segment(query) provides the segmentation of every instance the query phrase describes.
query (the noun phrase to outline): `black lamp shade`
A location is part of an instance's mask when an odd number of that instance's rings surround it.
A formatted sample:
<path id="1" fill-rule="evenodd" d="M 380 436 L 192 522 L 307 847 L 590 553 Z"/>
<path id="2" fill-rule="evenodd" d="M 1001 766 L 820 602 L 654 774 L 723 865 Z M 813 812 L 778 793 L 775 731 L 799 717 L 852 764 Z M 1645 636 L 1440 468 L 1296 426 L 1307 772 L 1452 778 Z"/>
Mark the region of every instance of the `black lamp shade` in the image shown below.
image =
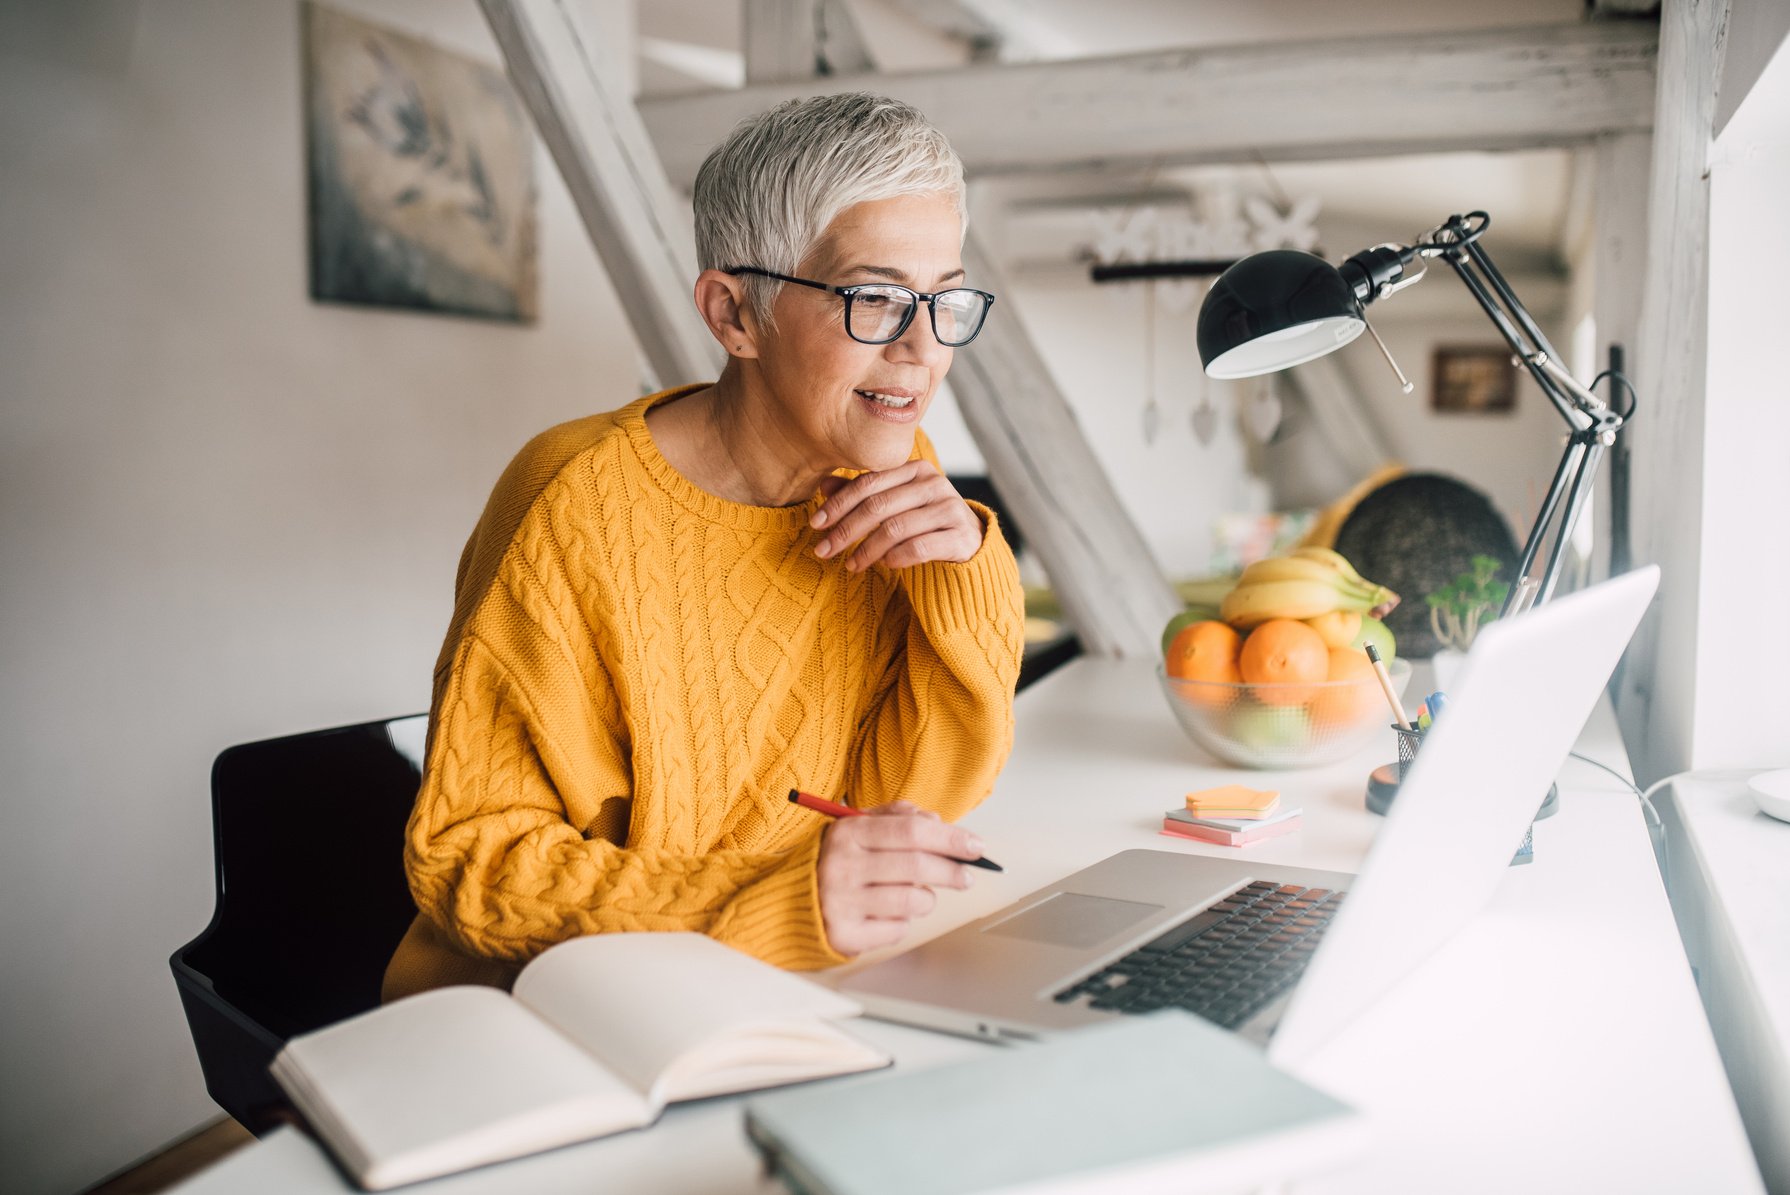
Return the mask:
<path id="1" fill-rule="evenodd" d="M 1252 255 L 1234 264 L 1218 278 L 1202 304 L 1197 324 L 1198 350 L 1207 375 L 1218 379 L 1243 378 L 1288 368 L 1338 349 L 1358 336 L 1365 326 L 1354 291 L 1335 267 L 1312 254 L 1291 250 L 1273 250 Z"/>

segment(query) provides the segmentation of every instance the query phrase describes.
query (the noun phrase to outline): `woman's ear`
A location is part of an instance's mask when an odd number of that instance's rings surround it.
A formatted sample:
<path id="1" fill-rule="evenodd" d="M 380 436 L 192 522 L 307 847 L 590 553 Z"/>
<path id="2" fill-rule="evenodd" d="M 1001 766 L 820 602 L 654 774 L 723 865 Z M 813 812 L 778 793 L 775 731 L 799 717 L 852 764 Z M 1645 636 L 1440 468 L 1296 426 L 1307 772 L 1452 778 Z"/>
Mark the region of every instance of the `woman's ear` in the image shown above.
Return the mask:
<path id="1" fill-rule="evenodd" d="M 699 274 L 694 286 L 694 299 L 698 310 L 711 332 L 731 358 L 756 358 L 758 354 L 758 328 L 746 300 L 745 285 L 739 277 L 714 269 L 705 269 Z"/>

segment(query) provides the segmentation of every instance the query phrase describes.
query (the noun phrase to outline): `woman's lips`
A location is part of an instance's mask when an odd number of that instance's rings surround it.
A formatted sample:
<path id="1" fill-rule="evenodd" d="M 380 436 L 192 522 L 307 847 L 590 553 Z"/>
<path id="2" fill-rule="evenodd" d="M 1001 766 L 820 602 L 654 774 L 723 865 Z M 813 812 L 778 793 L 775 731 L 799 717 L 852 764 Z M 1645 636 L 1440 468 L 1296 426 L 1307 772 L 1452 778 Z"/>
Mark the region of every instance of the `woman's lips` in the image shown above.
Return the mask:
<path id="1" fill-rule="evenodd" d="M 894 409 L 903 409 L 911 405 L 920 395 L 916 392 L 911 390 L 895 388 L 865 388 L 856 390 L 859 395 L 879 404 Z"/>
<path id="2" fill-rule="evenodd" d="M 867 409 L 877 417 L 886 421 L 901 423 L 909 422 L 918 417 L 921 408 L 918 401 L 919 395 L 912 391 L 902 390 L 877 390 L 859 389 L 854 392 Z"/>

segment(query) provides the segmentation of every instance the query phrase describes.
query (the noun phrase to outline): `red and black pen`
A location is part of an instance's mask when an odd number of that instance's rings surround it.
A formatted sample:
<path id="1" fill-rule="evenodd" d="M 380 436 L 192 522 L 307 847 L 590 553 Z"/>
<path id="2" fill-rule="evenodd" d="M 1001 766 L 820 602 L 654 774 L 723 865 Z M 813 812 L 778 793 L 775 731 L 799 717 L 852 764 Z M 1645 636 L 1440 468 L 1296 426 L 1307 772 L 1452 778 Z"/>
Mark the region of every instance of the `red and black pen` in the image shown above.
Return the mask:
<path id="1" fill-rule="evenodd" d="M 793 803 L 828 816 L 837 817 L 848 817 L 865 816 L 865 811 L 853 808 L 791 788 L 787 799 Z M 969 865 L 997 872 L 1005 871 L 1000 865 L 984 857 L 970 860 L 959 860 Z"/>

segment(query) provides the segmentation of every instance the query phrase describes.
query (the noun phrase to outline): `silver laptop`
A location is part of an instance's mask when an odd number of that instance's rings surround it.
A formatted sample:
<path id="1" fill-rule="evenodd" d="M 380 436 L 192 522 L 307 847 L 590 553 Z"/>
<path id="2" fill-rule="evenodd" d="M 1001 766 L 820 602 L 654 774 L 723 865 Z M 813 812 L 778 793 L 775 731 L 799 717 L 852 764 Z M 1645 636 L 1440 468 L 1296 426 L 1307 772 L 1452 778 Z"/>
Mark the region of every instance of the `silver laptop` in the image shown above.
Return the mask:
<path id="1" fill-rule="evenodd" d="M 1282 1062 L 1300 1059 L 1352 1021 L 1488 903 L 1659 583 L 1657 567 L 1648 566 L 1486 628 L 1477 638 L 1452 691 L 1448 709 L 1427 740 L 1358 875 L 1150 850 L 1126 850 L 923 945 L 843 977 L 839 985 L 878 1018 L 993 1039 L 1028 1039 L 1123 1014 L 1172 1005 L 1199 1013 L 1262 1044 Z"/>

